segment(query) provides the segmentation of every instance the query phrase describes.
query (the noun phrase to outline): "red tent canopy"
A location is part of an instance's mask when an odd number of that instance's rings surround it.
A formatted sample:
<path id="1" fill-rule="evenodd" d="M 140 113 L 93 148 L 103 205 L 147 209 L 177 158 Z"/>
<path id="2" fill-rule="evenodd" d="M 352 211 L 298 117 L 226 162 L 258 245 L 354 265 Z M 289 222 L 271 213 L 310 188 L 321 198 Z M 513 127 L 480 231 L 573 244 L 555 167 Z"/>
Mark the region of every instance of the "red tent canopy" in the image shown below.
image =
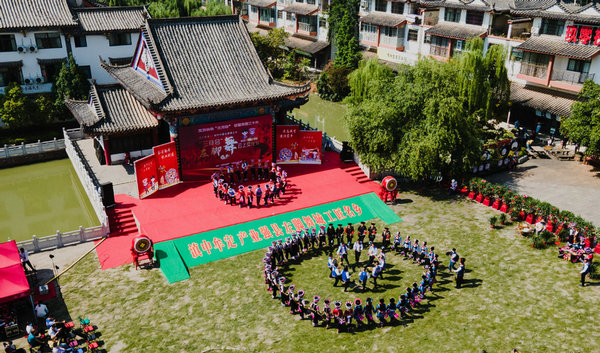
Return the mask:
<path id="1" fill-rule="evenodd" d="M 20 258 L 15 240 L 3 243 L 0 243 L 0 303 L 8 302 L 28 295 L 30 294 L 30 287 L 23 268 L 21 264 Z"/>

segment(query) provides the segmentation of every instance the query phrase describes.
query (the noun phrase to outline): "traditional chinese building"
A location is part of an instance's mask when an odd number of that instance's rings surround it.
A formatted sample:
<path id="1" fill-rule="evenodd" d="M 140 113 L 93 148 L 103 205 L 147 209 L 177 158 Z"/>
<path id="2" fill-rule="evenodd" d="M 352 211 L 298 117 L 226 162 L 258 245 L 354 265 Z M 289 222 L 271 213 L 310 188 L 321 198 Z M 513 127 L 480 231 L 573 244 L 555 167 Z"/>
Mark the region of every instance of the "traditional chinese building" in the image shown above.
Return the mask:
<path id="1" fill-rule="evenodd" d="M 151 146 L 173 139 L 177 142 L 181 173 L 184 179 L 193 179 L 220 165 L 254 159 L 271 160 L 274 146 L 273 133 L 277 115 L 282 115 L 295 99 L 308 93 L 309 85 L 291 86 L 274 81 L 262 64 L 251 41 L 247 28 L 238 15 L 208 17 L 168 19 L 147 19 L 143 26 L 131 63 L 124 65 L 112 65 L 103 61 L 102 66 L 120 85 L 93 85 L 89 101 L 68 101 L 67 105 L 88 134 L 96 136 L 101 153 L 109 164 L 123 160 L 125 152 L 136 152 L 140 155 L 150 154 Z"/>

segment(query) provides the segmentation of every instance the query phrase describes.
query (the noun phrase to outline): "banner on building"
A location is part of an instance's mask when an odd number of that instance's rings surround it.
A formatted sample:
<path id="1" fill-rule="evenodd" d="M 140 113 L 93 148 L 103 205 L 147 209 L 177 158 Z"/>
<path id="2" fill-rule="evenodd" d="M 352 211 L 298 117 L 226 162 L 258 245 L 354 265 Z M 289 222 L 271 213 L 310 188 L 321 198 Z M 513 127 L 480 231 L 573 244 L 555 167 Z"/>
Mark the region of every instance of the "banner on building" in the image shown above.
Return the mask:
<path id="1" fill-rule="evenodd" d="M 180 182 L 178 167 L 176 146 L 175 142 L 171 142 L 153 147 L 153 153 L 156 158 L 157 172 L 159 184 L 159 189 L 167 188 Z"/>
<path id="2" fill-rule="evenodd" d="M 153 154 L 146 157 L 139 159 L 134 162 L 134 167 L 138 190 L 139 198 L 142 199 L 151 195 L 159 190 L 159 183 L 157 169 L 156 156 Z"/>
<path id="3" fill-rule="evenodd" d="M 322 131 L 299 131 L 299 142 L 301 147 L 301 151 L 299 163 L 302 164 L 321 164 L 322 138 Z"/>
<path id="4" fill-rule="evenodd" d="M 212 169 L 229 164 L 238 164 L 245 160 L 249 162 L 253 160 L 272 160 L 272 115 L 266 115 L 249 118 L 240 119 L 204 124 L 183 127 L 179 127 L 180 153 L 183 175 L 185 179 L 194 179 L 211 172 Z"/>
<path id="5" fill-rule="evenodd" d="M 299 155 L 300 151 L 299 144 L 299 125 L 278 125 L 276 128 L 276 145 L 277 151 L 276 162 L 279 164 L 295 164 L 299 162 Z"/>

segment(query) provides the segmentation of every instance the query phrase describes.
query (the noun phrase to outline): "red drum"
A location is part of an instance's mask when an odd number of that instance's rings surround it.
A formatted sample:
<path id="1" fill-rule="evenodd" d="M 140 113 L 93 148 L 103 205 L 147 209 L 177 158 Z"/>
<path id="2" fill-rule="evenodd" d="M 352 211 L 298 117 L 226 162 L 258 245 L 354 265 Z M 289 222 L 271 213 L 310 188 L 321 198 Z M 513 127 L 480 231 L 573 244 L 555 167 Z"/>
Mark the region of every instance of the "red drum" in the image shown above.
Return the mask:
<path id="1" fill-rule="evenodd" d="M 394 177 L 390 176 L 386 176 L 382 181 L 382 184 L 381 184 L 385 190 L 391 192 L 397 189 L 397 181 Z"/>
<path id="2" fill-rule="evenodd" d="M 141 234 L 132 239 L 132 250 L 136 252 L 139 255 L 147 253 L 149 251 L 151 251 L 152 247 L 152 242 L 150 238 L 145 235 Z"/>

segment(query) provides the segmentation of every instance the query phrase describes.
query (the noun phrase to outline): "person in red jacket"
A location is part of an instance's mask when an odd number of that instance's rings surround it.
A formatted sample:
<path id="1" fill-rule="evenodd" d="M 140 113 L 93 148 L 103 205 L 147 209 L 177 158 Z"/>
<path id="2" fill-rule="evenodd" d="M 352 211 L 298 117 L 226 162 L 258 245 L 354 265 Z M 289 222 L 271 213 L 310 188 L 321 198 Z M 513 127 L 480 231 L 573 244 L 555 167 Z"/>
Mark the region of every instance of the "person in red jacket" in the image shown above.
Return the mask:
<path id="1" fill-rule="evenodd" d="M 254 190 L 253 190 L 252 186 L 248 186 L 246 193 L 246 203 L 248 208 L 251 208 L 252 206 L 255 194 Z"/>

